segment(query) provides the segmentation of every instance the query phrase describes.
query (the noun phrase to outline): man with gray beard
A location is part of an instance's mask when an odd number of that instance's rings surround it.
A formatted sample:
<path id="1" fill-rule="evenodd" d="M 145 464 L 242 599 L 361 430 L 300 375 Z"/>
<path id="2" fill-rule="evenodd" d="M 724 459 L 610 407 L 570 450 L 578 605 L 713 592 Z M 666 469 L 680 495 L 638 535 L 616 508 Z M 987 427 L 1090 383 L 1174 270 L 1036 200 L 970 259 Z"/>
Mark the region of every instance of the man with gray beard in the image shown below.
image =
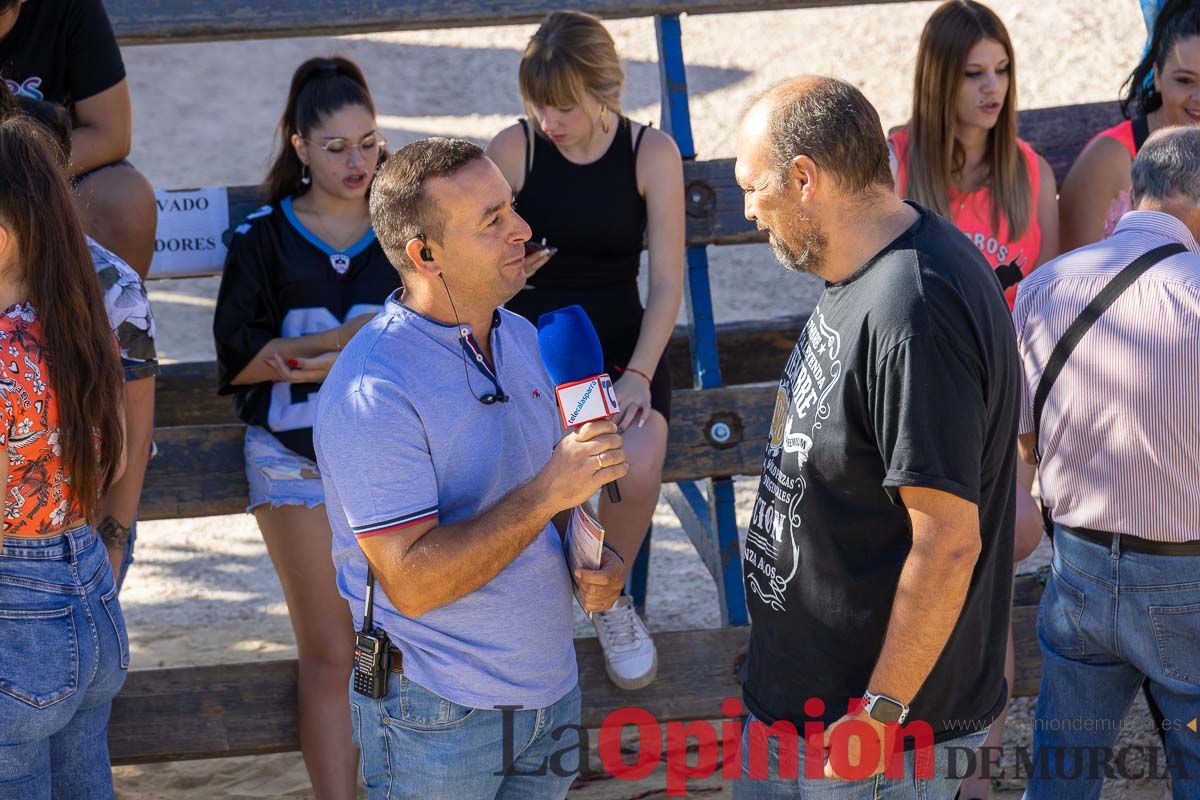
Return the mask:
<path id="1" fill-rule="evenodd" d="M 950 222 L 895 196 L 880 118 L 862 94 L 841 80 L 804 77 L 778 85 L 756 101 L 742 121 L 735 174 L 745 193 L 745 215 L 765 231 L 785 268 L 822 277 L 827 285 L 781 377 L 760 486 L 747 535 L 744 574 L 752 625 L 743 696 L 751 715 L 743 745 L 746 779 L 735 784 L 735 798 L 765 798 L 952 798 L 969 765 L 948 763 L 955 750 L 965 759 L 981 742 L 1008 698 L 1002 672 L 1008 633 L 1015 513 L 1016 440 L 1020 381 L 1014 333 L 997 278 L 975 247 Z M 797 754 L 779 734 L 823 722 L 827 752 L 803 754 L 821 739 L 803 741 Z"/>

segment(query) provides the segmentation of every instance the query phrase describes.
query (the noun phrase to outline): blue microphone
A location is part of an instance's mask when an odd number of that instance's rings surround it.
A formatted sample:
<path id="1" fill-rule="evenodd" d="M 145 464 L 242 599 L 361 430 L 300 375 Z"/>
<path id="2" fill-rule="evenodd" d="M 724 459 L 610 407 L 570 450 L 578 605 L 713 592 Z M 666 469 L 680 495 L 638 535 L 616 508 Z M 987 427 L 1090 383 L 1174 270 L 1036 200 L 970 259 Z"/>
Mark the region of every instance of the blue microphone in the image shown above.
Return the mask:
<path id="1" fill-rule="evenodd" d="M 543 314 L 538 319 L 538 339 L 540 352 L 547 370 L 556 385 L 555 394 L 564 427 L 572 429 L 594 420 L 607 418 L 620 411 L 611 379 L 604 371 L 603 351 L 593 324 L 581 306 L 573 305 Z M 615 481 L 606 484 L 610 502 L 621 502 L 619 490 Z"/>

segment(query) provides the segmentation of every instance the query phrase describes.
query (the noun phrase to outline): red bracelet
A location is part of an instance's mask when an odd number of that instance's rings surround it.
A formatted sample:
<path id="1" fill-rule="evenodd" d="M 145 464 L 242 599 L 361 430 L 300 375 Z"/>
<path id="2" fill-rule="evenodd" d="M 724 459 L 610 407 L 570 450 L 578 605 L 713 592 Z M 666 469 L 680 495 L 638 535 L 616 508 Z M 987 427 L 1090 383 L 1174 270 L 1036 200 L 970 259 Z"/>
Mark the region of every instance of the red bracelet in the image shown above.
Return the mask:
<path id="1" fill-rule="evenodd" d="M 624 372 L 631 372 L 641 377 L 646 380 L 648 384 L 652 384 L 651 378 L 643 372 L 637 369 L 630 366 L 626 366 Z"/>

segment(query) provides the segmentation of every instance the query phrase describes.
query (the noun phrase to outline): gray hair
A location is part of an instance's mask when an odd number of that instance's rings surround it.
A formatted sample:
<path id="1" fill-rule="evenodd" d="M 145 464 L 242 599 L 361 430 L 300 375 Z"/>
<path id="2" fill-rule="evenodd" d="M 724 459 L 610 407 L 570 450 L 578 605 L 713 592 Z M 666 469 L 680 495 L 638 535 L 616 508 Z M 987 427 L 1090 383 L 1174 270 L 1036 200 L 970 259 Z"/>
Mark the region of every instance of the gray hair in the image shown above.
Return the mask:
<path id="1" fill-rule="evenodd" d="M 1160 130 L 1147 139 L 1133 162 L 1131 199 L 1135 208 L 1144 200 L 1166 200 L 1181 197 L 1192 203 L 1200 204 L 1200 127 L 1180 126 Z"/>

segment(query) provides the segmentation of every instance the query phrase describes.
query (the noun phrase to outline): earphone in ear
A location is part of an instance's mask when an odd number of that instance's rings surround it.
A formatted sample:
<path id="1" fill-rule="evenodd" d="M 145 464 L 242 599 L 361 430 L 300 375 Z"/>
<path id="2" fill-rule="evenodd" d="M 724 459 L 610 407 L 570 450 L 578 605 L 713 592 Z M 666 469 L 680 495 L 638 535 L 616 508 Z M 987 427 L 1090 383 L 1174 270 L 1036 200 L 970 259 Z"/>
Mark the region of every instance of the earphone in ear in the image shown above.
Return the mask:
<path id="1" fill-rule="evenodd" d="M 424 233 L 418 233 L 416 237 L 421 241 L 423 245 L 419 254 L 422 261 L 429 262 L 434 261 L 433 255 L 427 245 L 426 237 Z"/>

